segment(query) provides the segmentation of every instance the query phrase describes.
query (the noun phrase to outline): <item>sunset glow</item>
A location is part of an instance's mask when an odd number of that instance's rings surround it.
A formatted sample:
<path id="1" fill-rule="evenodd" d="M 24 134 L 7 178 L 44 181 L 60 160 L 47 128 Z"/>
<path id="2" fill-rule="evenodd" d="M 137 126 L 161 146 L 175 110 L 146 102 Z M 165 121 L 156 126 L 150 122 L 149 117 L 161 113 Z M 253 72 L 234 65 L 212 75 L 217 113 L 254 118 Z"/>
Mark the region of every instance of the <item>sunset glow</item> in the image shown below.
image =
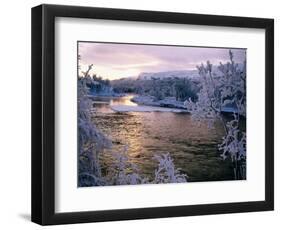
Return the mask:
<path id="1" fill-rule="evenodd" d="M 95 74 L 109 80 L 117 79 L 127 77 L 135 77 L 144 72 L 157 72 L 179 70 L 186 70 L 195 69 L 197 65 L 208 60 L 215 65 L 217 65 L 221 62 L 226 62 L 229 58 L 229 48 L 217 48 L 170 46 L 140 45 L 128 44 L 106 43 L 84 42 L 78 42 L 78 52 L 81 57 L 80 62 L 80 72 L 87 70 L 88 65 L 93 64 L 94 66 L 90 73 Z M 245 58 L 245 49 L 232 49 L 236 63 L 242 63 Z"/>

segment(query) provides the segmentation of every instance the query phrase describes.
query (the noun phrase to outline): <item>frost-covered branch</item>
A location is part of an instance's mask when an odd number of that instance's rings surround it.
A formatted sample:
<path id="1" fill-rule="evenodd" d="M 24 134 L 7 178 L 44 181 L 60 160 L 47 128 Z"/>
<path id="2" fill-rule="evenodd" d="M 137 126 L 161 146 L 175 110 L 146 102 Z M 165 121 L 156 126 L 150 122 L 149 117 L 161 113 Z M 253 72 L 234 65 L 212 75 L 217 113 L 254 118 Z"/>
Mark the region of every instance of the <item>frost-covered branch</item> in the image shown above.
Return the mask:
<path id="1" fill-rule="evenodd" d="M 148 184 L 171 183 L 176 183 L 187 182 L 187 175 L 180 172 L 180 169 L 176 168 L 171 157 L 169 153 L 164 154 L 160 155 L 155 155 L 154 159 L 157 161 L 157 167 L 153 176 L 152 179 L 141 175 L 138 168 L 134 163 L 130 162 L 127 156 L 126 152 L 126 148 L 123 153 L 116 153 L 112 154 L 114 164 L 113 162 L 109 167 L 109 171 L 106 176 L 106 180 L 108 185 L 124 185 Z"/>
<path id="2" fill-rule="evenodd" d="M 109 169 L 105 176 L 107 183 L 107 185 L 128 185 L 143 184 L 148 183 L 148 179 L 144 177 L 141 176 L 137 167 L 135 164 L 130 162 L 127 156 L 127 147 L 125 147 L 123 152 L 121 153 L 115 153 L 111 154 L 113 163 L 109 166 Z"/>
<path id="3" fill-rule="evenodd" d="M 91 100 L 88 97 L 88 89 L 86 84 L 87 80 L 87 77 L 78 79 L 78 142 L 79 149 L 78 147 L 79 171 L 79 176 L 78 180 L 79 182 L 79 186 L 84 186 L 101 185 L 102 178 L 99 161 L 99 153 L 105 148 L 110 147 L 111 143 L 97 128 L 92 121 L 92 113 L 93 109 Z"/>
<path id="4" fill-rule="evenodd" d="M 198 94 L 198 100 L 194 101 L 190 99 L 185 102 L 186 107 L 191 114 L 193 119 L 197 121 L 208 121 L 209 126 L 212 126 L 215 120 L 220 120 L 224 128 L 225 134 L 223 141 L 219 146 L 219 150 L 223 151 L 222 155 L 223 159 L 230 158 L 234 164 L 234 175 L 235 179 L 245 179 L 246 175 L 245 173 L 246 151 L 246 133 L 240 130 L 241 117 L 246 118 L 246 60 L 243 64 L 242 69 L 238 64 L 234 62 L 232 51 L 230 49 L 229 53 L 230 61 L 225 64 L 219 63 L 221 64 L 217 67 L 220 73 L 219 75 L 214 75 L 212 71 L 212 65 L 208 60 L 206 65 L 202 64 L 197 67 L 201 82 L 201 88 Z M 233 114 L 233 118 L 231 121 L 227 122 L 223 115 L 226 108 L 230 108 Z"/>
<path id="5" fill-rule="evenodd" d="M 187 175 L 182 173 L 181 173 L 179 168 L 175 168 L 175 166 L 171 157 L 169 153 L 165 153 L 167 154 L 157 155 L 154 157 L 158 162 L 158 167 L 155 171 L 155 177 L 153 181 L 153 183 L 157 183 L 155 184 L 162 183 L 178 183 L 187 182 Z"/>

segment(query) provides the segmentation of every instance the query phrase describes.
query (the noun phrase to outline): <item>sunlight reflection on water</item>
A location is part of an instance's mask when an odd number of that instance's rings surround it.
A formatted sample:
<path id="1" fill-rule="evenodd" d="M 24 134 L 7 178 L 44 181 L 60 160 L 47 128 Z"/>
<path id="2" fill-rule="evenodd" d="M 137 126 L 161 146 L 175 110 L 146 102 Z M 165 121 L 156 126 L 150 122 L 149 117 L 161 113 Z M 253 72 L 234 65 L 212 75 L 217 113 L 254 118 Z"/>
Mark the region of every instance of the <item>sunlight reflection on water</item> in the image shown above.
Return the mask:
<path id="1" fill-rule="evenodd" d="M 111 104 L 109 105 L 122 105 L 133 106 L 137 106 L 139 105 L 135 103 L 130 100 L 134 97 L 134 95 L 130 95 L 128 96 L 121 97 L 117 99 L 111 99 L 109 103 Z"/>
<path id="2" fill-rule="evenodd" d="M 232 170 L 230 163 L 221 159 L 217 150 L 217 146 L 220 142 L 223 135 L 223 129 L 219 124 L 215 124 L 215 128 L 210 129 L 205 122 L 199 125 L 192 120 L 190 115 L 185 113 L 159 112 L 138 112 L 118 113 L 113 111 L 109 105 L 120 105 L 139 106 L 130 100 L 133 96 L 129 96 L 111 99 L 100 98 L 95 101 L 106 101 L 109 103 L 98 103 L 94 104 L 96 111 L 93 118 L 95 123 L 103 133 L 111 139 L 113 143 L 112 149 L 105 151 L 102 161 L 105 168 L 110 161 L 110 156 L 112 152 L 123 151 L 124 147 L 128 147 L 127 153 L 129 160 L 137 165 L 142 173 L 148 176 L 152 175 L 156 166 L 156 161 L 152 158 L 156 154 L 169 152 L 173 158 L 175 165 L 188 175 L 190 181 L 232 180 Z"/>

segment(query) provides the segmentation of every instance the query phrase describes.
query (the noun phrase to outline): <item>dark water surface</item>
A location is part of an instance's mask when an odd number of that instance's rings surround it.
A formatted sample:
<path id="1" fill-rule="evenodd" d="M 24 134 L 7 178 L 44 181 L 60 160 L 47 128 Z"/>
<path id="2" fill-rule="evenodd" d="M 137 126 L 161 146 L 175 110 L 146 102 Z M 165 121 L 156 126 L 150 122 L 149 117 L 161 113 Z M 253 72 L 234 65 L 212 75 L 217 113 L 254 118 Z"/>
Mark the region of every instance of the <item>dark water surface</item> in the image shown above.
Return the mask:
<path id="1" fill-rule="evenodd" d="M 110 156 L 112 152 L 123 151 L 127 145 L 127 155 L 130 161 L 135 163 L 142 174 L 151 177 L 157 165 L 156 159 L 152 159 L 154 155 L 169 152 L 174 160 L 175 166 L 188 175 L 190 181 L 202 181 L 229 180 L 233 180 L 233 173 L 230 161 L 223 161 L 217 149 L 217 145 L 219 144 L 224 133 L 222 126 L 217 122 L 213 128 L 208 127 L 207 123 L 203 122 L 199 125 L 191 119 L 191 116 L 187 113 L 161 112 L 116 112 L 111 109 L 110 105 L 117 105 L 139 106 L 129 100 L 132 96 L 111 99 L 107 98 L 96 98 L 93 103 L 96 110 L 93 118 L 95 123 L 102 132 L 112 140 L 113 144 L 112 149 L 106 150 L 101 161 L 105 168 L 110 162 Z"/>

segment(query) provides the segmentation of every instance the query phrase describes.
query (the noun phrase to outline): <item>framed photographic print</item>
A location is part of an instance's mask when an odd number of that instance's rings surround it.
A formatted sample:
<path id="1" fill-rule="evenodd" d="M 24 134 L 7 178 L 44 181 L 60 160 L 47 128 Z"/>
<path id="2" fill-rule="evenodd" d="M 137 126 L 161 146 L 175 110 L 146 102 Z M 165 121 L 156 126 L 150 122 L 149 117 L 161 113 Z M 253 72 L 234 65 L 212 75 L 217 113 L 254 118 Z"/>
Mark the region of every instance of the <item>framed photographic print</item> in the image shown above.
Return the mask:
<path id="1" fill-rule="evenodd" d="M 32 221 L 42 225 L 169 217 L 273 210 L 274 204 L 274 40 L 274 21 L 269 19 L 145 11 L 71 6 L 41 5 L 32 9 Z"/>

